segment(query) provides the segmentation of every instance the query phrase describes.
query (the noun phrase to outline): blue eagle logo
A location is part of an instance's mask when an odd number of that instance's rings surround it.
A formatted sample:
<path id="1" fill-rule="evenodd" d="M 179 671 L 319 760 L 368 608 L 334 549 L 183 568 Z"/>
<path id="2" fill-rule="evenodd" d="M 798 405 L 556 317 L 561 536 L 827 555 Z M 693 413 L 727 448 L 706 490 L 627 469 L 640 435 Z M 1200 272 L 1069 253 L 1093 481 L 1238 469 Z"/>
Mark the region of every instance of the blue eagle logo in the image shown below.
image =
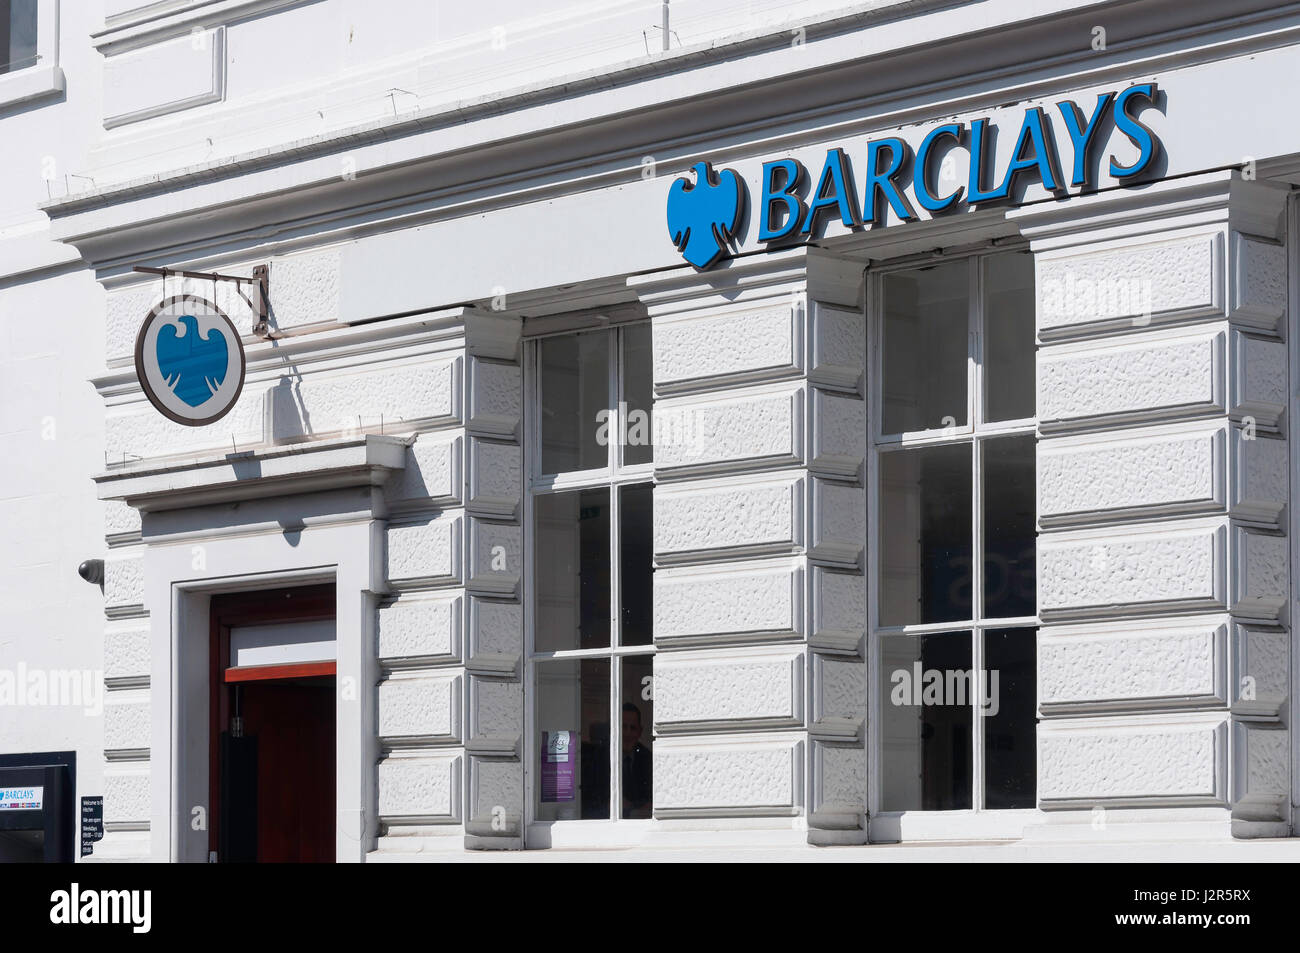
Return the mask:
<path id="1" fill-rule="evenodd" d="M 195 316 L 187 314 L 177 318 L 183 327 L 179 332 L 175 325 L 169 323 L 160 328 L 156 340 L 156 355 L 159 369 L 171 391 L 190 407 L 197 408 L 211 398 L 224 382 L 229 364 L 229 350 L 225 335 L 217 327 L 200 334 Z"/>
<path id="2" fill-rule="evenodd" d="M 699 162 L 694 165 L 695 181 L 693 186 L 687 178 L 678 178 L 670 188 L 667 204 L 667 221 L 670 237 L 687 262 L 702 270 L 709 268 L 727 253 L 729 244 L 735 239 L 738 225 L 742 217 L 747 193 L 742 178 L 733 170 L 725 169 L 715 175 L 709 162 Z"/>

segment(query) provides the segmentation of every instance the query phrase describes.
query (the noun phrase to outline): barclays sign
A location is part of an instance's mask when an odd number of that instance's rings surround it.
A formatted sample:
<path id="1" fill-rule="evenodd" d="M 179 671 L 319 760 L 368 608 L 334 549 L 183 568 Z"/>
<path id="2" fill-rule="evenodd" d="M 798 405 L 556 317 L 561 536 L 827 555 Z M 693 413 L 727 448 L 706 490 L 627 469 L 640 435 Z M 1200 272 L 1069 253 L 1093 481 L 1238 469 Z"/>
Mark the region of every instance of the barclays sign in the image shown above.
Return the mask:
<path id="1" fill-rule="evenodd" d="M 805 165 L 793 158 L 775 159 L 762 164 L 758 242 L 776 244 L 810 238 L 823 216 L 836 216 L 846 229 L 885 226 L 890 213 L 901 223 L 919 219 L 913 202 L 932 215 L 1014 201 L 1021 179 L 1038 181 L 1046 191 L 1059 195 L 1095 184 L 1089 156 L 1101 130 L 1111 125 L 1137 148 L 1137 157 L 1126 164 L 1112 155 L 1108 160 L 1107 173 L 1121 185 L 1149 170 L 1160 154 L 1160 138 L 1136 117 L 1144 104 L 1156 106 L 1158 87 L 1152 82 L 1100 94 L 1089 111 L 1069 99 L 1054 104 L 1073 150 L 1067 176 L 1058 156 L 1051 115 L 1041 107 L 1026 108 L 1008 163 L 994 170 L 992 141 L 998 131 L 987 118 L 947 123 L 932 128 L 915 149 L 897 135 L 867 141 L 861 202 L 849 155 L 843 148 L 829 148 L 813 189 Z M 694 182 L 680 177 L 669 188 L 667 221 L 670 237 L 687 262 L 701 270 L 711 268 L 740 241 L 748 195 L 743 177 L 733 169 L 714 171 L 710 162 L 694 164 Z M 970 157 L 966 181 L 939 194 L 934 173 L 944 151 L 963 147 Z"/>

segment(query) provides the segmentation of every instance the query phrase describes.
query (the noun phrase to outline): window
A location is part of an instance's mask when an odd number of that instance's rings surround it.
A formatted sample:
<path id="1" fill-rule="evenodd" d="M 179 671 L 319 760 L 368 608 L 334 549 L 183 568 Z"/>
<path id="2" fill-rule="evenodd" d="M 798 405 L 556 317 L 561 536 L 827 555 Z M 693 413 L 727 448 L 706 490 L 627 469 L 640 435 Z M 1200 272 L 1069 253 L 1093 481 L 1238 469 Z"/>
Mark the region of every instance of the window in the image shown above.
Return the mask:
<path id="1" fill-rule="evenodd" d="M 0 0 L 0 75 L 36 65 L 38 61 L 37 44 L 37 0 Z"/>
<path id="2" fill-rule="evenodd" d="M 58 65 L 58 22 L 59 0 L 0 0 L 0 110 L 39 100 L 50 100 L 65 90 L 64 76 Z"/>
<path id="3" fill-rule="evenodd" d="M 1015 250 L 884 270 L 873 277 L 875 388 L 873 421 L 875 508 L 871 642 L 877 676 L 879 812 L 999 810 L 1036 807 L 1035 389 L 1033 259 Z"/>
<path id="4" fill-rule="evenodd" d="M 532 342 L 533 401 L 529 506 L 533 544 L 529 665 L 533 703 L 531 774 L 532 820 L 539 822 L 649 818 L 652 810 L 652 487 L 650 326 L 642 323 L 610 329 L 544 337 Z"/>

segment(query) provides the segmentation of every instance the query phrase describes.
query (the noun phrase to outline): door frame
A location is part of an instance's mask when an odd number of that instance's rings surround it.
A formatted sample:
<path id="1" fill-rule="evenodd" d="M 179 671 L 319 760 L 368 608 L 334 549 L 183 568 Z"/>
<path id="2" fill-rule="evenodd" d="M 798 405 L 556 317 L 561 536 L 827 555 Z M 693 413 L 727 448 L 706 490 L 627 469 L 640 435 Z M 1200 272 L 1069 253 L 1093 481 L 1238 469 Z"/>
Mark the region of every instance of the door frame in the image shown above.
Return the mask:
<path id="1" fill-rule="evenodd" d="M 151 707 L 151 759 L 149 767 L 149 855 L 155 862 L 207 862 L 210 628 L 210 599 L 216 594 L 334 581 L 336 589 L 337 696 L 336 701 L 336 861 L 362 863 L 377 844 L 377 665 L 374 646 L 378 594 L 385 591 L 385 522 L 369 517 L 310 524 L 299 530 L 280 528 L 287 517 L 283 500 L 267 510 L 279 521 L 273 530 L 228 535 L 196 534 L 187 521 L 165 513 L 154 517 L 157 528 L 144 556 L 145 605 L 150 619 L 151 681 L 154 703 Z M 240 517 L 247 525 L 255 514 L 245 513 Z"/>

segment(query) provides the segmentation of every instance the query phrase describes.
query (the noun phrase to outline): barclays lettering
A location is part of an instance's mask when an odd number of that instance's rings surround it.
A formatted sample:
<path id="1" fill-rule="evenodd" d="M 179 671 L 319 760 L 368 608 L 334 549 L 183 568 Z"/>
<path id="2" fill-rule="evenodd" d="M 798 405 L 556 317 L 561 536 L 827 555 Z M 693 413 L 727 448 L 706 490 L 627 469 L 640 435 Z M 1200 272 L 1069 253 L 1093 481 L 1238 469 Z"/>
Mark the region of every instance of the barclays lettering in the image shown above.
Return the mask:
<path id="1" fill-rule="evenodd" d="M 1067 168 L 1061 164 L 1052 130 L 1053 113 L 1039 106 L 1026 109 L 1005 169 L 994 168 L 992 140 L 998 132 L 989 119 L 945 123 L 930 129 L 916 148 L 897 135 L 867 141 L 861 194 L 847 152 L 839 147 L 829 149 L 814 185 L 806 167 L 793 157 L 763 162 L 757 209 L 759 243 L 795 243 L 813 236 L 822 217 L 835 217 L 848 230 L 885 226 L 891 213 L 901 223 L 919 219 L 910 199 L 931 215 L 1015 201 L 1018 183 L 1035 180 L 1057 197 L 1095 184 L 1090 154 L 1095 153 L 1100 131 L 1110 124 L 1137 149 L 1137 157 L 1126 165 L 1113 155 L 1106 158 L 1108 174 L 1122 185 L 1150 170 L 1160 155 L 1161 143 L 1155 132 L 1137 117 L 1145 105 L 1157 106 L 1157 83 L 1147 82 L 1100 94 L 1088 110 L 1067 99 L 1054 104 L 1073 152 Z M 702 271 L 712 267 L 739 244 L 747 199 L 745 180 L 733 169 L 714 170 L 709 162 L 698 162 L 693 166 L 694 182 L 679 177 L 670 188 L 666 210 L 670 237 L 687 262 Z M 935 174 L 946 151 L 963 147 L 970 157 L 965 183 L 938 183 Z"/>

